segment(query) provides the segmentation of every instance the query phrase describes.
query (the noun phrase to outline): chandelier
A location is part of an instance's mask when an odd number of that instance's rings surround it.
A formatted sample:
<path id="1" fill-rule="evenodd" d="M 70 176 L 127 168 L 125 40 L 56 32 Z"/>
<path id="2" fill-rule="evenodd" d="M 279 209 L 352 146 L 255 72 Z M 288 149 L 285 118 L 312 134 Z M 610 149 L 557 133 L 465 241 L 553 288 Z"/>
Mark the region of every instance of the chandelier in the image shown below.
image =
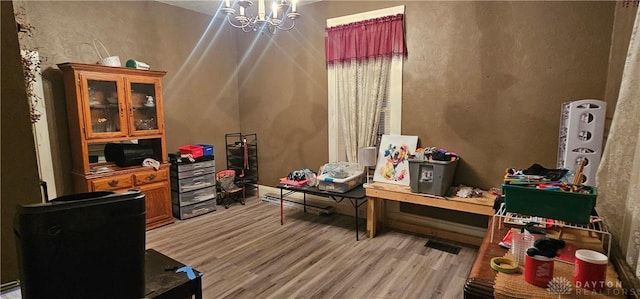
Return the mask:
<path id="1" fill-rule="evenodd" d="M 286 0 L 273 0 L 269 14 L 266 11 L 265 0 L 257 0 L 258 3 L 257 8 L 253 7 L 253 1 L 249 0 L 239 0 L 235 1 L 233 6 L 238 8 L 238 14 L 233 16 L 237 11 L 231 6 L 231 0 L 225 0 L 225 4 L 221 11 L 226 14 L 226 19 L 231 26 L 242 29 L 245 33 L 253 31 L 260 32 L 267 32 L 273 35 L 278 30 L 289 31 L 295 26 L 295 20 L 301 15 L 297 13 L 296 4 L 297 0 L 291 0 L 291 5 L 288 4 Z"/>

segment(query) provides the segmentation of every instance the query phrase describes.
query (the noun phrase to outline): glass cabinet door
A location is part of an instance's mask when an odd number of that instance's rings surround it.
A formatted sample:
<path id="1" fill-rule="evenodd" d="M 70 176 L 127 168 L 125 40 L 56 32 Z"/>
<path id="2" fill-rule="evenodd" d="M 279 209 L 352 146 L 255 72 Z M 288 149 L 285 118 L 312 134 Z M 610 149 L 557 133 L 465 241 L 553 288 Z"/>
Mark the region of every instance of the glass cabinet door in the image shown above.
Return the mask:
<path id="1" fill-rule="evenodd" d="M 157 82 L 153 81 L 144 82 L 143 80 L 129 81 L 132 116 L 130 120 L 130 127 L 131 135 L 136 135 L 155 134 L 159 132 L 159 124 L 161 120 L 160 105 Z"/>
<path id="2" fill-rule="evenodd" d="M 103 138 L 125 136 L 123 117 L 124 109 L 123 105 L 124 103 L 120 96 L 118 80 L 117 78 L 112 79 L 106 78 L 86 78 L 86 89 L 83 89 L 85 102 L 84 104 L 88 109 L 88 114 L 85 125 L 87 138 Z"/>

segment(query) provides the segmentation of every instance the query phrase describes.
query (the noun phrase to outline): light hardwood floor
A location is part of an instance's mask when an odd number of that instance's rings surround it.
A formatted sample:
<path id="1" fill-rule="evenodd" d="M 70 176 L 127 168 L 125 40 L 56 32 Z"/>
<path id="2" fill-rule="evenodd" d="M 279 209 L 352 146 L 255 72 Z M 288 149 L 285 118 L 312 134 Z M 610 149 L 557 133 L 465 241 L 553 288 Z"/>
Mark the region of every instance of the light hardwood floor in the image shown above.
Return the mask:
<path id="1" fill-rule="evenodd" d="M 457 298 L 462 298 L 463 286 L 477 252 L 475 247 L 463 247 L 457 255 L 426 247 L 427 237 L 383 229 L 374 239 L 368 239 L 364 233 L 365 220 L 361 219 L 360 241 L 355 241 L 354 218 L 338 214 L 321 216 L 303 213 L 301 209 L 286 206 L 284 226 L 279 223 L 279 206 L 253 198 L 247 200 L 246 206 L 235 203 L 227 210 L 219 206 L 218 211 L 162 227 L 147 232 L 147 248 L 152 248 L 204 273 L 203 278 L 203 298 Z"/>

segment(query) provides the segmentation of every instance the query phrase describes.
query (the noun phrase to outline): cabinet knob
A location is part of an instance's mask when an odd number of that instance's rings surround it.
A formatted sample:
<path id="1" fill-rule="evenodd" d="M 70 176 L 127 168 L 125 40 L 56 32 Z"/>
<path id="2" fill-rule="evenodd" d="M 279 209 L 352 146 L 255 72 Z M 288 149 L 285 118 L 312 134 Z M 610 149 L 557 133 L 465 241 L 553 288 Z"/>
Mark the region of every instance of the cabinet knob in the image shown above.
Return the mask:
<path id="1" fill-rule="evenodd" d="M 117 180 L 112 180 L 108 182 L 108 185 L 112 187 L 116 187 L 118 185 L 119 181 Z"/>
<path id="2" fill-rule="evenodd" d="M 150 181 L 155 179 L 156 177 L 156 175 L 154 174 L 149 174 L 147 177 L 148 181 L 149 179 Z"/>

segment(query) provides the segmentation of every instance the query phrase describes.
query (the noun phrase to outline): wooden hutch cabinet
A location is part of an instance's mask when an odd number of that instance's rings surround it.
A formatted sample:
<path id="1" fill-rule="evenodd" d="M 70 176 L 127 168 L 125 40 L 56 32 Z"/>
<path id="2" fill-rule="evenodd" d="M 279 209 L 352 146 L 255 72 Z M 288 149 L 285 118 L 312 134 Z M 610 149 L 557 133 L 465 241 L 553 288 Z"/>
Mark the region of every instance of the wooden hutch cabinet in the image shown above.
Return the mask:
<path id="1" fill-rule="evenodd" d="M 58 65 L 64 76 L 66 100 L 72 157 L 72 176 L 76 192 L 110 191 L 120 192 L 132 189 L 140 189 L 146 195 L 146 228 L 151 229 L 173 222 L 169 178 L 169 166 L 165 143 L 162 102 L 162 78 L 166 72 L 158 71 L 74 63 L 64 63 Z M 121 163 L 107 162 L 105 158 L 105 146 L 115 144 L 124 147 L 145 147 L 152 154 L 152 158 L 161 163 L 157 169 L 151 166 L 142 166 L 142 163 L 130 166 Z"/>

